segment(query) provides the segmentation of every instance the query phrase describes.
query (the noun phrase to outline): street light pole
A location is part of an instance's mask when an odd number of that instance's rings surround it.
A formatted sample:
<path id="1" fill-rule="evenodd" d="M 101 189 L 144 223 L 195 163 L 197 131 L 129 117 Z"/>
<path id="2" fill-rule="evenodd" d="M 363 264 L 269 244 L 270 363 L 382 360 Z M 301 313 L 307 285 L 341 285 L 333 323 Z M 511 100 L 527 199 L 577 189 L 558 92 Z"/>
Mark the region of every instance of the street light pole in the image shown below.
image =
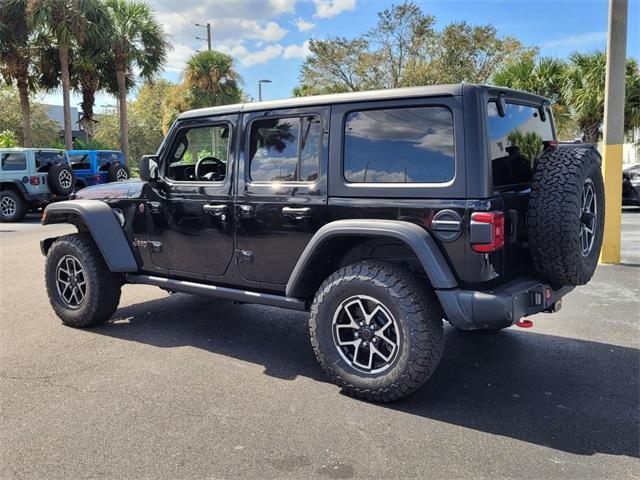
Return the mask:
<path id="1" fill-rule="evenodd" d="M 603 164 L 602 168 L 606 199 L 605 206 L 605 216 L 604 237 L 600 257 L 600 263 L 620 263 L 621 222 L 622 172 L 622 165 L 624 134 L 625 72 L 628 0 L 609 0 L 608 38 L 607 46 L 603 147 Z"/>
<path id="2" fill-rule="evenodd" d="M 263 83 L 272 83 L 272 81 L 268 79 L 263 79 L 258 81 L 258 100 L 261 101 L 262 101 L 262 87 L 261 87 Z"/>

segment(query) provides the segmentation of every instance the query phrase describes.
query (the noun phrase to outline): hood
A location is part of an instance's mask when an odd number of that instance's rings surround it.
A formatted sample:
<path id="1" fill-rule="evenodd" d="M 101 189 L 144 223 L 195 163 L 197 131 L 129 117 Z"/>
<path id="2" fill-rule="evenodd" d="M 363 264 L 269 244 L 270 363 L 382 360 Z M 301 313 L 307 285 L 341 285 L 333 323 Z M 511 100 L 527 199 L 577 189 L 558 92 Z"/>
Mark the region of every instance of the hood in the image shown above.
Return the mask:
<path id="1" fill-rule="evenodd" d="M 127 199 L 140 198 L 146 182 L 138 180 L 126 180 L 128 181 L 115 182 L 87 187 L 75 193 L 73 199 Z"/>

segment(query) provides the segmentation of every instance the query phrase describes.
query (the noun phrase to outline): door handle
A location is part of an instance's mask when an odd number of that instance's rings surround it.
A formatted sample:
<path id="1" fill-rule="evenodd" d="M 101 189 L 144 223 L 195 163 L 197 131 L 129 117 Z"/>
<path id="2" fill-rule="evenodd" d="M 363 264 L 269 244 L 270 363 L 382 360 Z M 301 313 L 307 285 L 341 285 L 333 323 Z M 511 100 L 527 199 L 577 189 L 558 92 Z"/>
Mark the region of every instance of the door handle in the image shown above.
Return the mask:
<path id="1" fill-rule="evenodd" d="M 237 214 L 239 218 L 250 218 L 254 216 L 254 210 L 252 206 L 250 205 L 237 205 Z"/>
<path id="2" fill-rule="evenodd" d="M 203 211 L 212 215 L 219 216 L 228 213 L 229 209 L 227 205 L 221 204 L 223 205 L 217 205 L 205 204 L 203 207 Z"/>
<path id="3" fill-rule="evenodd" d="M 286 216 L 291 217 L 295 219 L 301 219 L 305 217 L 308 217 L 312 209 L 308 207 L 282 207 L 282 214 Z"/>

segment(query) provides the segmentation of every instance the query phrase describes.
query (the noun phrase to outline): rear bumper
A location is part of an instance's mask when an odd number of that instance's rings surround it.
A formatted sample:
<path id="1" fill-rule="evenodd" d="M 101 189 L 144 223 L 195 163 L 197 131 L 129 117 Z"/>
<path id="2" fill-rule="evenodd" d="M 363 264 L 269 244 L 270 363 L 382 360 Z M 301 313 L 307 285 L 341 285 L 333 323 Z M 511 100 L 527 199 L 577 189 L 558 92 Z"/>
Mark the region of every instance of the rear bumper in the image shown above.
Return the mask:
<path id="1" fill-rule="evenodd" d="M 29 204 L 31 208 L 36 208 L 45 206 L 52 201 L 52 195 L 48 193 L 42 194 L 25 194 L 23 195 L 25 199 Z"/>
<path id="2" fill-rule="evenodd" d="M 458 289 L 436 290 L 437 294 L 446 316 L 452 325 L 463 330 L 496 329 L 507 327 L 524 317 L 545 311 L 550 311 L 560 299 L 575 287 L 567 286 L 555 290 L 549 285 L 534 277 L 529 277 L 522 279 L 518 279 L 488 291 L 471 291 Z"/>

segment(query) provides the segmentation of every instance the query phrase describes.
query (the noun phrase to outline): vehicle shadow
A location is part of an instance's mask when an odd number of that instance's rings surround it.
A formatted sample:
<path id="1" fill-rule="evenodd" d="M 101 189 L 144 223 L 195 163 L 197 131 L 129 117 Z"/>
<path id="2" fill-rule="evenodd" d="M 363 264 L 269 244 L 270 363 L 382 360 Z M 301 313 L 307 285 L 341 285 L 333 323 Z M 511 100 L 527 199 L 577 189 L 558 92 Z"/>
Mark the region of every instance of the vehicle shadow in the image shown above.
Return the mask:
<path id="1" fill-rule="evenodd" d="M 493 334 L 463 332 L 447 327 L 445 353 L 435 374 L 421 390 L 404 400 L 379 406 L 484 432 L 509 437 L 534 444 L 582 455 L 601 453 L 640 457 L 640 350 L 631 348 L 512 329 Z M 325 381 L 309 344 L 305 314 L 260 306 L 241 305 L 178 294 L 165 298 L 119 309 L 111 322 L 92 330 L 96 333 L 166 348 L 188 345 L 264 366 L 266 374 L 285 380 L 303 376 Z"/>

